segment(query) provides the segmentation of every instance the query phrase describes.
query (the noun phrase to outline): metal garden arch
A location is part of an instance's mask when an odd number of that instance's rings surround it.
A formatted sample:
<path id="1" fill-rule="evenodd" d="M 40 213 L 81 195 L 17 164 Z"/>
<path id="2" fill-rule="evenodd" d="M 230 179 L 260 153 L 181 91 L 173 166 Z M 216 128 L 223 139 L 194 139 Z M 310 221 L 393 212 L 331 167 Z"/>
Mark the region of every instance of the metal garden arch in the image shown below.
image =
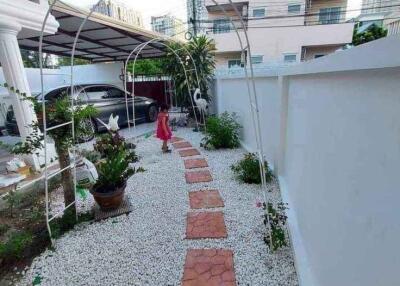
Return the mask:
<path id="1" fill-rule="evenodd" d="M 192 92 L 196 89 L 191 89 L 190 85 L 190 81 L 188 79 L 187 72 L 186 68 L 184 64 L 177 53 L 178 50 L 183 49 L 187 54 L 192 61 L 196 77 L 197 84 L 197 88 L 200 89 L 200 81 L 198 73 L 196 64 L 192 56 L 188 50 L 184 46 L 179 49 L 174 50 L 171 46 L 165 43 L 159 41 L 166 39 L 159 37 L 148 41 L 139 45 L 132 50 L 125 62 L 125 76 L 127 73 L 127 67 L 131 57 L 135 54 L 132 73 L 132 96 L 134 96 L 135 86 L 135 65 L 138 57 L 143 49 L 148 45 L 155 42 L 168 48 L 177 58 L 182 65 L 185 76 L 187 82 L 188 92 L 193 110 L 195 111 L 195 107 L 193 103 Z M 199 129 L 197 117 L 196 112 L 194 113 L 197 129 Z M 126 87 L 125 83 L 126 101 L 126 105 L 128 109 L 128 105 Z M 134 128 L 136 127 L 135 120 L 133 120 Z M 134 113 L 134 100 L 133 102 L 133 115 Z M 128 120 L 129 118 L 129 114 L 128 110 L 127 111 Z M 203 121 L 204 119 L 204 113 L 203 115 Z M 129 127 L 130 129 L 130 124 Z"/>
<path id="2" fill-rule="evenodd" d="M 250 76 L 249 76 L 247 68 L 247 61 L 245 52 L 247 51 L 247 58 L 251 59 L 251 49 L 247 31 L 245 24 L 241 15 L 236 6 L 232 1 L 233 0 L 228 0 L 229 5 L 231 6 L 240 21 L 241 28 L 245 36 L 246 47 L 243 44 L 243 42 L 238 30 L 238 29 L 224 7 L 215 0 L 211 1 L 225 14 L 225 18 L 229 20 L 236 33 L 241 49 L 242 57 L 241 55 L 242 61 L 244 58 L 244 69 L 246 81 L 253 124 L 254 132 L 256 137 L 257 151 L 259 159 L 259 165 L 262 185 L 264 200 L 267 205 L 268 203 L 268 197 L 267 195 L 268 191 L 266 183 L 264 164 L 264 156 L 262 136 L 261 131 L 260 116 L 260 112 L 258 103 L 256 87 L 254 77 L 254 71 L 252 62 L 249 60 Z M 271 231 L 271 226 L 269 216 L 267 216 L 267 222 L 269 227 L 268 231 Z M 270 234 L 271 240 L 272 242 L 272 237 Z"/>
<path id="3" fill-rule="evenodd" d="M 72 120 L 69 122 L 65 122 L 61 124 L 47 128 L 46 115 L 46 109 L 45 100 L 42 100 L 43 120 L 44 151 L 45 164 L 44 169 L 45 194 L 46 210 L 46 223 L 52 244 L 54 243 L 50 226 L 50 222 L 56 218 L 64 214 L 67 209 L 76 204 L 76 200 L 70 204 L 66 206 L 64 210 L 50 217 L 49 210 L 49 198 L 48 181 L 55 176 L 69 169 L 73 169 L 73 175 L 74 181 L 73 181 L 75 196 L 76 199 L 76 156 L 75 139 L 74 112 L 72 114 Z M 72 139 L 74 143 L 71 148 L 73 157 L 72 162 L 69 166 L 49 175 L 48 166 L 47 132 L 67 125 L 71 125 L 71 131 Z M 43 44 L 44 30 L 51 11 L 56 3 L 61 3 L 71 9 L 80 12 L 74 7 L 60 0 L 53 0 L 49 5 L 49 7 L 42 24 L 40 35 L 39 48 L 39 61 L 41 84 L 41 93 L 43 96 L 45 91 L 44 84 L 44 76 L 49 75 L 55 75 L 70 76 L 71 107 L 72 111 L 74 110 L 74 80 L 73 76 L 74 72 L 74 60 L 77 43 L 82 29 L 93 12 L 95 7 L 99 6 L 100 0 L 91 8 L 89 12 L 82 21 L 75 36 L 72 48 L 71 55 L 70 74 L 45 74 L 43 71 Z M 75 213 L 76 217 L 77 220 L 77 213 Z"/>
<path id="4" fill-rule="evenodd" d="M 263 164 L 264 160 L 263 144 L 262 140 L 259 110 L 255 83 L 253 66 L 250 59 L 249 63 L 250 77 L 247 70 L 247 64 L 244 68 L 251 112 L 252 116 L 253 126 L 256 137 L 257 146 L 260 165 L 260 172 L 262 180 L 263 195 L 266 203 L 268 202 L 267 193 L 268 192 L 265 179 L 265 172 Z M 49 177 L 47 159 L 47 131 L 71 124 L 72 138 L 75 143 L 74 120 L 74 115 L 72 112 L 72 121 L 63 123 L 57 126 L 47 128 L 46 119 L 46 110 L 45 101 L 42 99 L 43 115 L 44 154 L 45 160 L 44 176 L 45 182 L 46 216 L 46 224 L 53 244 L 53 241 L 51 232 L 50 223 L 53 219 L 63 214 L 65 210 L 75 204 L 75 202 L 65 207 L 63 211 L 49 218 L 49 205 L 48 180 L 52 177 L 63 172 L 68 168 L 72 168 L 74 173 L 74 190 L 76 196 L 76 153 L 75 146 L 72 147 L 73 159 L 71 165 L 66 168 L 53 173 Z M 246 46 L 244 46 L 239 31 L 223 6 L 219 4 L 216 0 L 211 1 L 223 12 L 225 16 L 231 23 L 234 29 L 241 47 L 242 58 L 245 58 L 247 52 L 248 58 L 251 58 L 251 51 L 250 44 L 246 28 L 243 19 L 232 0 L 227 1 L 233 9 L 240 20 L 241 27 L 245 36 Z M 49 8 L 43 21 L 40 35 L 39 48 L 39 61 L 41 80 L 41 91 L 44 95 L 44 76 L 49 74 L 44 74 L 43 69 L 43 43 L 44 29 L 52 9 L 57 2 L 62 3 L 71 9 L 76 10 L 75 8 L 60 0 L 54 0 L 50 3 Z M 71 107 L 74 108 L 74 99 L 73 95 L 74 87 L 74 80 L 73 76 L 74 66 L 74 61 L 76 46 L 82 29 L 85 24 L 94 11 L 94 9 L 100 2 L 99 0 L 96 5 L 92 7 L 90 11 L 83 20 L 75 36 L 71 56 L 71 73 L 62 75 L 70 77 L 71 103 Z M 139 46 L 130 54 L 126 62 L 128 62 L 130 58 Z M 193 106 L 192 96 L 190 91 L 190 87 L 188 86 L 191 101 Z M 151 40 L 141 46 L 141 51 Z M 184 68 L 185 75 L 187 78 L 186 70 L 183 63 L 181 62 Z M 196 68 L 196 77 L 199 84 L 198 74 Z M 172 49 L 174 54 L 177 55 L 176 51 Z M 271 224 L 268 219 L 269 229 Z M 134 85 L 134 73 L 133 75 L 133 87 Z M 170 48 L 169 46 L 163 43 L 166 47 Z M 136 60 L 138 55 L 135 55 L 135 62 Z M 188 53 L 192 60 L 190 53 Z"/>

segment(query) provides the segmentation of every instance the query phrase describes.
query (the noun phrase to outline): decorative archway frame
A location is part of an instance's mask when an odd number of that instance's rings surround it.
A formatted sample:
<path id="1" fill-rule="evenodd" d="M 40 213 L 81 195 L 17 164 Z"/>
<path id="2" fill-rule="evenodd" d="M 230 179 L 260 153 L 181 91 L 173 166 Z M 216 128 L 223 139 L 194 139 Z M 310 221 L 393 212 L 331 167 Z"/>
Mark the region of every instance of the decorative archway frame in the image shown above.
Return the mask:
<path id="1" fill-rule="evenodd" d="M 246 63 L 244 68 L 254 131 L 256 136 L 257 149 L 259 158 L 259 163 L 262 186 L 265 203 L 268 203 L 268 190 L 266 184 L 264 164 L 264 157 L 260 118 L 254 74 L 253 64 L 249 60 L 250 76 L 249 76 Z M 76 201 L 65 207 L 63 211 L 49 218 L 49 201 L 48 184 L 49 178 L 47 156 L 47 132 L 46 111 L 45 101 L 42 99 L 43 117 L 44 153 L 45 161 L 44 175 L 45 183 L 46 219 L 46 223 L 52 244 L 54 243 L 50 226 L 50 222 L 55 218 L 61 215 L 70 207 L 76 203 Z M 223 6 L 219 4 L 216 0 L 211 1 L 223 12 L 225 16 L 231 23 L 234 29 L 241 47 L 242 59 L 245 58 L 245 52 L 251 60 L 251 51 L 250 44 L 245 24 L 241 15 L 232 0 L 227 0 L 239 19 L 245 36 L 246 46 L 244 46 L 239 31 Z M 74 111 L 74 79 L 73 75 L 74 71 L 74 60 L 77 42 L 83 27 L 101 1 L 99 0 L 90 10 L 90 11 L 83 20 L 75 36 L 71 56 L 71 74 L 62 74 L 70 76 L 71 107 Z M 43 58 L 43 42 L 44 30 L 49 16 L 55 4 L 59 2 L 74 10 L 78 9 L 60 0 L 53 0 L 50 4 L 42 25 L 39 44 L 39 62 L 41 81 L 41 91 L 44 96 L 44 85 Z M 72 168 L 74 173 L 74 190 L 76 198 L 76 150 L 74 144 L 72 148 L 73 158 L 72 163 L 68 168 Z M 50 128 L 54 129 L 71 124 L 72 130 L 72 138 L 75 143 L 74 113 L 72 111 L 72 120 Z M 141 46 L 140 51 L 151 42 L 157 39 L 153 39 L 144 44 L 136 47 L 131 53 L 126 62 L 127 63 L 139 46 Z M 197 68 L 190 53 L 188 53 L 192 60 L 196 71 L 196 75 L 199 87 L 199 80 L 197 72 Z M 67 169 L 63 169 L 51 174 L 52 177 L 65 171 Z M 193 101 L 191 91 L 188 84 L 189 95 L 193 106 Z M 125 69 L 124 90 L 126 91 L 126 64 Z M 185 76 L 187 77 L 186 69 L 182 61 L 180 61 L 184 68 Z M 176 51 L 172 49 L 166 44 L 162 43 L 167 47 L 171 49 L 176 56 Z M 271 227 L 268 215 L 267 218 L 270 232 Z M 132 88 L 134 93 L 134 72 Z M 129 111 L 127 108 L 128 116 L 129 123 Z M 135 57 L 135 63 L 137 58 L 138 54 Z M 133 110 L 134 108 L 134 99 L 133 101 Z M 196 117 L 196 125 L 198 123 Z"/>
<path id="2" fill-rule="evenodd" d="M 241 48 L 241 58 L 244 63 L 244 69 L 248 94 L 253 126 L 256 139 L 257 151 L 259 159 L 259 166 L 263 193 L 264 201 L 267 206 L 269 201 L 268 196 L 268 190 L 266 180 L 264 162 L 264 156 L 263 143 L 261 129 L 260 113 L 255 82 L 253 65 L 251 61 L 251 47 L 245 23 L 241 14 L 232 0 L 227 1 L 232 8 L 240 21 L 241 28 L 245 37 L 245 47 L 238 29 L 224 7 L 215 0 L 211 0 L 223 13 L 226 19 L 228 19 L 235 31 Z M 266 216 L 267 220 L 269 236 L 271 240 L 271 246 L 273 239 L 271 233 L 271 225 L 268 213 Z M 249 63 L 250 75 L 249 74 L 247 68 L 247 62 Z M 272 251 L 272 247 L 268 250 Z M 246 57 L 246 51 L 247 53 L 247 60 Z"/>
<path id="3" fill-rule="evenodd" d="M 127 70 L 128 64 L 134 53 L 135 55 L 132 71 L 132 84 L 131 95 L 133 99 L 132 107 L 133 111 L 133 120 L 134 130 L 136 129 L 134 104 L 135 105 L 134 99 L 135 95 L 135 67 L 137 59 L 143 49 L 148 45 L 155 42 L 168 48 L 177 58 L 182 65 L 186 80 L 187 84 L 188 92 L 188 96 L 190 97 L 191 103 L 195 118 L 197 130 L 199 130 L 199 125 L 195 109 L 196 107 L 193 102 L 193 97 L 196 89 L 192 89 L 190 83 L 185 65 L 177 53 L 178 50 L 184 50 L 192 61 L 195 73 L 197 84 L 197 88 L 200 92 L 200 81 L 198 73 L 198 69 L 194 60 L 191 54 L 184 45 L 178 49 L 174 49 L 168 44 L 162 42 L 160 41 L 169 39 L 165 37 L 157 37 L 159 38 L 152 39 L 146 42 L 139 45 L 133 49 L 125 61 L 124 68 L 124 83 L 126 102 L 127 113 L 128 123 L 128 128 L 130 129 L 129 111 L 128 102 L 126 83 Z M 203 112 L 203 120 L 205 123 L 205 115 Z M 201 98 L 201 92 L 200 95 Z"/>
<path id="4" fill-rule="evenodd" d="M 66 207 L 61 212 L 50 217 L 49 206 L 49 198 L 48 181 L 53 177 L 68 169 L 73 169 L 75 199 L 76 197 L 76 187 L 77 183 L 76 178 L 76 151 L 75 144 L 71 147 L 73 158 L 71 165 L 54 173 L 49 174 L 48 169 L 48 161 L 47 132 L 67 125 L 71 125 L 73 143 L 75 140 L 74 114 L 72 111 L 72 120 L 50 128 L 47 128 L 46 116 L 46 107 L 45 100 L 42 100 L 43 131 L 44 143 L 44 157 L 45 161 L 44 172 L 45 190 L 46 216 L 46 224 L 52 244 L 54 243 L 50 223 L 52 220 L 64 214 L 67 209 L 76 204 L 76 200 Z M 74 39 L 71 55 L 70 74 L 51 74 L 51 76 L 58 75 L 70 77 L 71 105 L 71 109 L 74 110 L 75 103 L 74 84 L 74 62 L 76 47 L 80 34 L 84 26 L 94 11 L 101 1 L 99 0 L 90 10 L 81 23 Z M 50 14 L 55 4 L 60 3 L 73 10 L 81 13 L 81 11 L 61 0 L 52 0 L 42 23 L 39 44 L 39 63 L 41 82 L 41 93 L 43 96 L 45 91 L 44 84 L 44 76 L 49 75 L 44 73 L 43 68 L 43 40 L 45 27 Z M 168 45 L 159 41 L 166 39 L 160 37 L 138 45 L 130 54 L 126 62 L 127 63 L 132 55 L 140 46 L 140 52 L 146 46 L 152 42 L 157 41 L 172 51 L 178 58 L 183 67 L 188 86 L 188 90 L 193 110 L 195 111 L 190 84 L 185 66 L 174 49 Z M 192 56 L 184 46 L 183 48 L 187 51 L 188 55 L 192 61 L 195 68 L 196 79 L 199 87 L 200 87 L 198 73 Z M 124 86 L 126 101 L 126 106 L 128 106 L 126 87 L 126 75 L 124 81 Z M 196 112 L 194 112 L 197 129 L 198 127 L 198 122 Z M 127 108 L 128 122 L 129 125 L 129 111 Z M 133 113 L 134 111 L 134 97 L 133 99 Z M 135 57 L 135 63 L 139 53 Z M 125 76 L 126 74 L 126 69 L 127 65 L 125 65 Z M 133 95 L 134 93 L 134 81 L 133 83 Z M 133 74 L 133 81 L 134 79 L 134 72 Z"/>
<path id="5" fill-rule="evenodd" d="M 74 90 L 75 92 L 74 83 L 74 62 L 76 47 L 80 34 L 84 26 L 94 11 L 101 1 L 99 0 L 90 10 L 89 12 L 82 21 L 75 36 L 72 48 L 71 55 L 70 74 L 51 74 L 50 76 L 58 75 L 70 77 L 70 89 L 71 95 L 70 95 L 72 114 L 72 120 L 58 125 L 47 128 L 46 115 L 46 101 L 42 99 L 43 132 L 44 150 L 44 156 L 45 164 L 44 169 L 45 195 L 46 211 L 45 215 L 46 219 L 46 224 L 52 244 L 54 244 L 50 223 L 54 219 L 63 215 L 65 211 L 74 205 L 76 205 L 77 188 L 76 173 L 76 151 L 75 144 L 76 140 L 75 136 L 74 115 L 75 105 Z M 74 143 L 72 146 L 72 161 L 69 166 L 49 175 L 48 168 L 48 161 L 47 154 L 48 156 L 47 143 L 47 132 L 67 125 L 71 125 L 71 136 Z M 72 169 L 73 173 L 73 181 L 75 197 L 75 201 L 66 206 L 61 212 L 57 213 L 50 217 L 49 210 L 49 198 L 48 181 L 55 176 L 60 174 L 68 169 Z M 51 12 L 56 3 L 61 3 L 74 11 L 81 12 L 74 7 L 60 0 L 52 0 L 43 21 L 40 34 L 39 47 L 39 66 L 40 70 L 41 92 L 43 97 L 45 91 L 44 84 L 44 76 L 48 75 L 43 72 L 43 44 L 44 30 Z M 77 220 L 78 215 L 76 211 L 75 215 Z"/>

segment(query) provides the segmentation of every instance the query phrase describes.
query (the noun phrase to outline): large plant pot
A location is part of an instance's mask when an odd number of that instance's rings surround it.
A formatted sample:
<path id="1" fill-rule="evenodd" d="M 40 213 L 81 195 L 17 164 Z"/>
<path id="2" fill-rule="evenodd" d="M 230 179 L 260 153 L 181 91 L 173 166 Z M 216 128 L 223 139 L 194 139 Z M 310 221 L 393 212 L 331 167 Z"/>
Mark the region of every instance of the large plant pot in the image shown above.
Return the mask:
<path id="1" fill-rule="evenodd" d="M 126 183 L 124 183 L 124 185 L 112 191 L 106 193 L 98 192 L 94 189 L 90 190 L 91 194 L 92 194 L 97 204 L 100 206 L 101 210 L 106 211 L 114 210 L 118 208 L 121 204 L 124 198 L 125 189 L 126 187 Z"/>

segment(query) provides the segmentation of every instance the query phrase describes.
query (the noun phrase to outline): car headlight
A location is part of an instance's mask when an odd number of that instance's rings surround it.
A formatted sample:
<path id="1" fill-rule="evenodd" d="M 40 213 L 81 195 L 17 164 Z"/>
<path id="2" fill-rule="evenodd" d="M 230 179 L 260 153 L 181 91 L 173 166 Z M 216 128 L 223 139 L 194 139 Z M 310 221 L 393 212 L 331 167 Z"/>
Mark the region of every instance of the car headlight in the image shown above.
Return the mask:
<path id="1" fill-rule="evenodd" d="M 146 99 L 145 104 L 151 104 L 151 102 L 147 100 Z"/>

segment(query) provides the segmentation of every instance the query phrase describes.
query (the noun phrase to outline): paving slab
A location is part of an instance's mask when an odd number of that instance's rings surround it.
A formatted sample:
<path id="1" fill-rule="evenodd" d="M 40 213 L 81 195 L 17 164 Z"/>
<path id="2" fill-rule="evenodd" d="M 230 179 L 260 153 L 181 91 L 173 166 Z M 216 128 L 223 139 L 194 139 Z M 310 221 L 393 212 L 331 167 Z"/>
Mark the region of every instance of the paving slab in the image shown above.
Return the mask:
<path id="1" fill-rule="evenodd" d="M 187 215 L 186 234 L 186 238 L 189 239 L 220 238 L 227 238 L 227 232 L 224 220 L 224 216 L 223 212 L 189 212 Z"/>
<path id="2" fill-rule="evenodd" d="M 187 183 L 190 184 L 196 183 L 209 182 L 213 181 L 213 179 L 209 170 L 200 170 L 198 171 L 189 171 L 185 173 L 185 178 Z"/>
<path id="3" fill-rule="evenodd" d="M 182 141 L 185 139 L 178 137 L 172 137 L 170 141 L 172 142 L 170 143 L 180 142 L 178 141 Z"/>
<path id="4" fill-rule="evenodd" d="M 206 190 L 202 191 L 198 191 L 190 192 L 189 195 L 190 207 L 193 209 L 202 209 L 211 208 L 224 207 L 224 203 L 222 199 L 218 190 Z"/>
<path id="5" fill-rule="evenodd" d="M 192 149 L 179 150 L 179 153 L 181 157 L 188 157 L 193 156 L 200 155 L 200 152 L 196 149 L 194 148 L 190 148 Z"/>
<path id="6" fill-rule="evenodd" d="M 185 169 L 205 168 L 208 167 L 208 164 L 206 160 L 202 158 L 199 159 L 187 159 L 184 161 Z"/>
<path id="7" fill-rule="evenodd" d="M 236 286 L 236 279 L 234 269 L 233 253 L 231 250 L 219 249 L 189 249 L 187 252 L 184 268 L 184 273 L 182 279 L 182 286 Z"/>
<path id="8" fill-rule="evenodd" d="M 176 142 L 172 144 L 175 149 L 181 149 L 194 147 L 191 145 L 192 144 L 186 141 L 179 141 L 181 142 Z"/>

